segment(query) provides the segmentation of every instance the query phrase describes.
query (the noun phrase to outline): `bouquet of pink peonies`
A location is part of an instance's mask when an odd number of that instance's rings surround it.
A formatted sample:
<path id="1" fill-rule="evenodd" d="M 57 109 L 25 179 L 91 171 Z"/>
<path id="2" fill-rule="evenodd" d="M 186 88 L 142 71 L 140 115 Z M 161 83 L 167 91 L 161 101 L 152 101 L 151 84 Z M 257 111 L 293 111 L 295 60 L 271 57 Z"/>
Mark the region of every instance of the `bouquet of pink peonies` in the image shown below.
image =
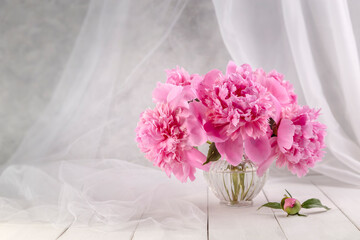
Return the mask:
<path id="1" fill-rule="evenodd" d="M 191 75 L 182 68 L 167 70 L 167 83 L 158 83 L 153 93 L 153 99 L 157 106 L 153 109 L 149 109 L 142 113 L 136 129 L 136 140 L 140 149 L 153 164 L 163 169 L 170 178 L 172 172 L 180 181 L 185 182 L 188 177 L 193 181 L 196 168 L 207 171 L 211 162 L 224 159 L 233 166 L 239 165 L 243 159 L 243 155 L 258 167 L 257 174 L 261 177 L 275 159 L 278 167 L 286 166 L 293 173 L 300 177 L 306 175 L 309 168 L 314 166 L 315 162 L 320 161 L 324 154 L 323 148 L 325 147 L 324 139 L 326 126 L 317 121 L 319 110 L 312 109 L 307 106 L 299 106 L 292 85 L 283 79 L 283 75 L 273 70 L 267 73 L 260 69 L 253 71 L 251 67 L 246 64 L 239 66 L 230 61 L 225 74 L 215 69 L 202 76 L 195 74 Z M 196 147 L 209 142 L 209 152 L 207 156 L 200 152 Z"/>

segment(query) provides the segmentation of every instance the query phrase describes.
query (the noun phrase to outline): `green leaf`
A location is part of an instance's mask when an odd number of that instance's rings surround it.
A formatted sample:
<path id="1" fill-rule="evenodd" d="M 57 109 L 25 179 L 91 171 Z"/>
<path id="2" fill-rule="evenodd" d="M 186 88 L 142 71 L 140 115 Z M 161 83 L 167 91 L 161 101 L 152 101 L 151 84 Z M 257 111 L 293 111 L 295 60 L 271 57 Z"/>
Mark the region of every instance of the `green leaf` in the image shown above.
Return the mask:
<path id="1" fill-rule="evenodd" d="M 312 199 L 309 199 L 302 203 L 302 208 L 310 209 L 311 208 L 323 208 L 327 210 L 329 210 L 331 209 L 324 205 L 323 206 L 320 200 L 315 198 L 310 198 Z"/>
<path id="2" fill-rule="evenodd" d="M 219 160 L 221 157 L 221 156 L 216 147 L 214 142 L 212 142 L 209 147 L 208 153 L 207 155 L 207 159 L 205 163 L 202 164 L 204 165 L 210 162 Z"/>
<path id="3" fill-rule="evenodd" d="M 289 194 L 290 198 L 293 198 L 291 194 L 285 189 L 285 191 Z"/>
<path id="4" fill-rule="evenodd" d="M 272 137 L 276 137 L 277 135 L 278 128 L 276 123 L 274 119 L 270 118 L 268 120 L 270 127 L 273 132 L 271 136 Z"/>
<path id="5" fill-rule="evenodd" d="M 276 202 L 270 202 L 266 203 L 259 207 L 258 210 L 263 207 L 267 207 L 275 209 L 281 209 L 280 203 Z"/>

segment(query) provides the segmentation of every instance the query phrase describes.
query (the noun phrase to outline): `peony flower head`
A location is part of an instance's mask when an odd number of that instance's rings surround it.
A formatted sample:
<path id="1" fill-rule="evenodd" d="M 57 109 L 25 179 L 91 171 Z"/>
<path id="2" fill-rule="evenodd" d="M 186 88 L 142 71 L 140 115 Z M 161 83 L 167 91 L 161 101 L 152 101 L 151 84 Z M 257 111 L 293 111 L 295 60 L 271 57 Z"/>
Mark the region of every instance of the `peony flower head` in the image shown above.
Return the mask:
<path id="1" fill-rule="evenodd" d="M 188 86 L 178 86 L 170 84 L 163 84 L 159 83 L 157 88 L 153 91 L 153 99 L 157 104 L 154 109 L 149 109 L 142 113 L 136 129 L 136 140 L 140 149 L 145 153 L 147 158 L 157 166 L 164 170 L 169 177 L 173 173 L 180 181 L 184 182 L 189 178 L 194 181 L 195 177 L 194 174 L 197 168 L 207 170 L 209 166 L 202 165 L 206 160 L 206 156 L 192 146 L 198 146 L 202 144 L 207 140 L 205 132 L 198 118 L 197 112 L 197 108 L 189 104 L 189 99 L 193 99 L 195 95 Z"/>
<path id="2" fill-rule="evenodd" d="M 197 86 L 196 90 L 198 98 L 206 108 L 204 116 L 204 127 L 210 140 L 216 143 L 216 146 L 222 156 L 233 165 L 239 164 L 242 158 L 243 139 L 251 138 L 256 139 L 265 135 L 269 129 L 268 118 L 276 114 L 273 100 L 270 93 L 259 83 L 252 80 L 252 68 L 248 65 L 243 65 L 239 67 L 230 62 L 225 76 L 218 70 L 214 70 L 205 75 L 201 82 Z"/>
<path id="3" fill-rule="evenodd" d="M 319 110 L 311 109 L 306 106 L 301 107 L 297 105 L 285 108 L 282 114 L 282 118 L 279 125 L 277 135 L 277 146 L 276 150 L 278 154 L 278 158 L 276 162 L 277 166 L 281 167 L 286 165 L 291 172 L 298 175 L 300 177 L 306 175 L 308 171 L 308 169 L 314 166 L 316 162 L 320 161 L 324 154 L 325 143 L 324 140 L 326 133 L 326 126 L 317 121 L 316 121 L 319 115 Z"/>
<path id="4" fill-rule="evenodd" d="M 206 118 L 206 125 L 209 131 L 207 131 L 210 136 L 216 142 L 220 142 L 229 139 L 234 140 L 242 136 L 248 136 L 253 138 L 257 138 L 263 135 L 267 132 L 269 126 L 268 121 L 269 116 L 273 115 L 275 110 L 270 95 L 263 86 L 251 80 L 248 76 L 241 73 L 234 73 L 223 76 L 221 72 L 213 71 L 205 75 L 203 82 L 199 84 L 197 91 L 199 99 L 207 107 Z"/>
<path id="5" fill-rule="evenodd" d="M 294 89 L 292 85 L 289 81 L 285 81 L 284 78 L 283 74 L 279 73 L 275 70 L 273 70 L 267 74 L 267 79 L 272 79 L 278 82 L 286 91 L 288 100 L 282 103 L 285 107 L 286 106 L 297 104 L 297 96 L 294 91 Z"/>
<path id="6" fill-rule="evenodd" d="M 166 83 L 173 84 L 173 85 L 182 86 L 191 85 L 191 77 L 187 71 L 185 69 L 178 66 L 174 69 L 170 69 L 166 70 L 167 75 L 167 79 Z"/>
<path id="7" fill-rule="evenodd" d="M 174 69 L 170 69 L 166 70 L 167 75 L 167 79 L 166 83 L 157 82 L 157 86 L 153 92 L 153 100 L 156 102 L 169 102 L 173 101 L 175 97 L 179 100 L 183 101 L 182 104 L 184 106 L 188 106 L 188 103 L 192 101 L 197 98 L 194 88 L 195 85 L 203 79 L 200 75 L 196 74 L 189 75 L 187 71 L 178 66 Z M 180 92 L 181 94 L 180 98 L 178 98 Z"/>
<path id="8" fill-rule="evenodd" d="M 268 73 L 264 72 L 262 69 L 258 69 L 253 73 L 254 81 L 258 82 L 268 90 L 276 99 L 280 104 L 283 107 L 290 106 L 296 104 L 297 104 L 297 96 L 294 92 L 293 86 L 287 81 L 285 81 L 283 75 L 274 70 Z"/>
<path id="9" fill-rule="evenodd" d="M 172 172 L 180 181 L 185 182 L 189 177 L 192 182 L 195 178 L 194 174 L 197 168 L 205 169 L 208 167 L 202 165 L 206 160 L 206 156 L 193 147 L 195 144 L 200 145 L 206 140 L 205 136 L 201 136 L 201 127 L 195 117 L 191 115 L 189 109 L 178 107 L 173 107 L 167 103 L 158 103 L 154 109 L 149 109 L 142 113 L 136 129 L 136 140 L 141 151 L 145 153 L 147 158 L 156 166 L 160 167 L 170 178 Z"/>

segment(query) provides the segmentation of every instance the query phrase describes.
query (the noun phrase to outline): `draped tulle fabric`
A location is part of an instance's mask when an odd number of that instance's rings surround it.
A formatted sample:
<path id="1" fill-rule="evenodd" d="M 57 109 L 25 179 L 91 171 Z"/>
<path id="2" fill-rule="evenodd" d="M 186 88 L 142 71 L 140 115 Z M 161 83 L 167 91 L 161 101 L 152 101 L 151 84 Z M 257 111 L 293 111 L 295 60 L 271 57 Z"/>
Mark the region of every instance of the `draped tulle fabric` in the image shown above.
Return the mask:
<path id="1" fill-rule="evenodd" d="M 6 169 L 1 175 L 0 186 L 3 192 L 0 200 L 1 204 L 1 221 L 22 223 L 35 222 L 49 222 L 61 226 L 65 225 L 80 226 L 105 226 L 109 230 L 133 230 L 140 221 L 144 226 L 155 222 L 160 229 L 204 229 L 206 222 L 206 213 L 202 203 L 193 203 L 190 196 L 196 196 L 206 202 L 206 189 L 202 178 L 190 185 L 181 183 L 175 179 L 164 179 L 164 174 L 158 170 L 117 159 L 87 160 L 83 159 L 48 163 L 35 166 L 21 165 L 14 165 Z"/>
<path id="2" fill-rule="evenodd" d="M 112 229 L 134 229 L 140 218 L 143 223 L 155 223 L 159 228 L 182 229 L 204 229 L 206 222 L 206 186 L 199 171 L 195 182 L 182 184 L 174 178 L 168 179 L 164 173 L 152 167 L 136 146 L 134 130 L 140 114 L 147 107 L 152 107 L 151 95 L 157 81 L 165 81 L 164 69 L 182 65 L 190 72 L 203 74 L 214 67 L 225 68 L 227 55 L 216 55 L 220 44 L 213 35 L 218 33 L 216 20 L 200 14 L 200 10 L 192 11 L 193 19 L 182 18 L 190 27 L 183 29 L 177 25 L 188 2 L 181 0 L 132 1 L 92 0 L 89 9 L 69 60 L 50 103 L 26 136 L 10 160 L 1 168 L 0 183 L 0 221 L 47 221 L 62 224 L 94 225 L 104 223 Z M 324 161 L 314 169 L 319 172 L 346 182 L 360 184 L 359 142 L 360 136 L 359 117 L 359 67 L 357 45 L 359 38 L 355 28 L 358 17 L 349 13 L 350 8 L 346 2 L 311 1 L 213 1 L 224 41 L 233 58 L 240 64 L 245 62 L 269 70 L 275 68 L 282 72 L 294 85 L 301 101 L 323 109 L 322 121 L 328 125 L 328 152 Z M 204 203 L 191 201 L 194 195 L 203 196 Z M 354 8 L 360 6 L 354 2 Z"/>
<path id="3" fill-rule="evenodd" d="M 360 9 L 360 4 L 355 1 L 335 1 L 317 0 L 296 1 L 278 0 L 270 1 L 224 0 L 213 0 L 223 39 L 233 59 L 239 64 L 246 62 L 256 67 L 261 67 L 267 70 L 275 69 L 285 74 L 285 78 L 293 84 L 298 95 L 300 103 L 322 109 L 321 121 L 327 125 L 327 153 L 323 161 L 317 164 L 314 171 L 348 183 L 360 185 L 360 112 L 360 69 L 359 58 L 360 34 L 358 28 L 360 21 L 358 13 Z"/>
<path id="4" fill-rule="evenodd" d="M 174 178 L 169 179 L 163 172 L 151 166 L 137 147 L 135 140 L 135 128 L 141 112 L 152 105 L 151 91 L 156 85 L 156 81 L 163 81 L 166 76 L 164 69 L 175 67 L 177 63 L 185 66 L 194 56 L 198 57 L 190 70 L 197 70 L 201 65 L 205 69 L 208 56 L 199 56 L 199 52 L 194 51 L 195 56 L 183 49 L 196 47 L 207 36 L 202 36 L 185 41 L 187 36 L 198 31 L 195 24 L 190 32 L 173 31 L 188 2 L 180 0 L 168 1 L 94 0 L 90 4 L 87 14 L 71 55 L 50 103 L 26 136 L 17 150 L 8 162 L 1 168 L 0 183 L 0 221 L 45 221 L 59 224 L 90 225 L 105 224 L 111 229 L 135 229 L 140 219 L 143 224 L 155 222 L 159 228 L 179 229 L 196 228 L 204 229 L 206 222 L 206 214 L 203 206 L 206 201 L 206 186 L 202 178 L 201 171 L 197 173 L 197 182 L 182 184 Z M 204 203 L 193 203 L 190 197 L 198 194 L 204 199 Z M 215 14 L 212 22 L 216 23 Z"/>

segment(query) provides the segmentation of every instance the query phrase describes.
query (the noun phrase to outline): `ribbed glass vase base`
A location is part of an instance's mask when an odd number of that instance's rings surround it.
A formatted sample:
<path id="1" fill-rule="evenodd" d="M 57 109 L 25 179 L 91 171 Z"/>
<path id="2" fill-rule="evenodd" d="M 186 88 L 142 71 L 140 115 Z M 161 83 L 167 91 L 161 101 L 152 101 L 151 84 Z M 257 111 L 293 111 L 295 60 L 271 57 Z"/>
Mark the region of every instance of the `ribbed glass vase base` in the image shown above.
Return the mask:
<path id="1" fill-rule="evenodd" d="M 249 207 L 253 205 L 253 201 L 220 201 L 221 204 L 233 207 L 245 207 L 249 206 Z"/>
<path id="2" fill-rule="evenodd" d="M 262 189 L 266 181 L 268 172 L 265 172 L 263 176 L 259 177 L 256 173 L 257 167 L 245 157 L 244 157 L 242 162 L 237 166 L 230 165 L 227 161 L 221 160 L 212 163 L 208 172 L 204 172 L 204 175 L 209 187 L 214 194 L 220 201 L 221 203 L 229 206 L 240 207 L 251 206 L 253 198 L 257 196 Z"/>

